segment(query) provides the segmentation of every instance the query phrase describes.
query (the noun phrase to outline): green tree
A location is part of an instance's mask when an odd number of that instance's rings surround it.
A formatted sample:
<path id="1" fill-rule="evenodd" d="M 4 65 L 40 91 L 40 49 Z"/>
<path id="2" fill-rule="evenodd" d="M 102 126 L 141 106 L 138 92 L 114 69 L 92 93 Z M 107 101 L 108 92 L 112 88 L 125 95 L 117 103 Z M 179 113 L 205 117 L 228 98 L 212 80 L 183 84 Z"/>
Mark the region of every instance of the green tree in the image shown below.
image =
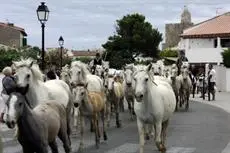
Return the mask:
<path id="1" fill-rule="evenodd" d="M 15 49 L 11 49 L 7 50 L 3 48 L 1 48 L 0 51 L 0 71 L 1 69 L 1 72 L 4 67 L 12 65 L 12 61 L 17 60 L 20 58 L 20 52 L 19 52 Z"/>
<path id="2" fill-rule="evenodd" d="M 177 50 L 173 50 L 168 49 L 164 50 L 159 53 L 160 57 L 178 57 L 178 51 Z"/>
<path id="3" fill-rule="evenodd" d="M 60 67 L 60 52 L 59 50 L 56 50 L 52 51 L 46 52 L 45 57 L 45 62 L 46 68 L 49 68 L 49 66 L 54 65 L 58 67 L 59 69 Z M 62 66 L 67 65 L 65 64 L 69 64 L 71 63 L 71 59 L 72 58 L 68 57 L 67 53 L 63 52 L 62 57 Z"/>
<path id="4" fill-rule="evenodd" d="M 225 51 L 221 53 L 223 60 L 224 66 L 227 66 L 225 67 L 230 68 L 230 49 L 226 49 L 228 50 L 223 50 Z"/>
<path id="5" fill-rule="evenodd" d="M 116 29 L 116 34 L 113 34 L 115 35 L 109 37 L 107 42 L 101 46 L 106 49 L 106 60 L 110 61 L 111 68 L 112 67 L 117 68 L 121 68 L 121 66 L 125 63 L 135 62 L 134 61 L 134 57 L 139 55 L 141 54 L 144 56 L 157 57 L 158 55 L 158 48 L 159 44 L 162 40 L 162 35 L 158 30 L 153 28 L 151 24 L 149 22 L 145 21 L 145 16 L 144 16 L 140 14 L 137 13 L 133 14 L 124 16 L 122 19 L 115 21 L 117 22 Z"/>

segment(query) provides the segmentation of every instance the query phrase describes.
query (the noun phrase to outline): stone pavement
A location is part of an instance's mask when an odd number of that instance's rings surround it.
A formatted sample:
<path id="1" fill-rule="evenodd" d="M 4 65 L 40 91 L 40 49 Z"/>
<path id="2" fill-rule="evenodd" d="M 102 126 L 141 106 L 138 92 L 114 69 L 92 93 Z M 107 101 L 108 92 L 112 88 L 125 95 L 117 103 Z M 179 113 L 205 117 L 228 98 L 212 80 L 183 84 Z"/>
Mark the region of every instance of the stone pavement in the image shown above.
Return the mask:
<path id="1" fill-rule="evenodd" d="M 191 94 L 190 100 L 203 103 L 206 104 L 212 105 L 213 106 L 218 107 L 224 110 L 229 113 L 230 113 L 230 92 L 217 92 L 216 95 L 216 100 L 214 101 L 210 100 L 212 101 L 208 101 L 208 99 L 207 94 L 204 101 L 203 98 L 198 98 L 200 97 L 200 93 L 199 95 L 195 95 L 195 99 L 194 97 L 193 99 Z"/>

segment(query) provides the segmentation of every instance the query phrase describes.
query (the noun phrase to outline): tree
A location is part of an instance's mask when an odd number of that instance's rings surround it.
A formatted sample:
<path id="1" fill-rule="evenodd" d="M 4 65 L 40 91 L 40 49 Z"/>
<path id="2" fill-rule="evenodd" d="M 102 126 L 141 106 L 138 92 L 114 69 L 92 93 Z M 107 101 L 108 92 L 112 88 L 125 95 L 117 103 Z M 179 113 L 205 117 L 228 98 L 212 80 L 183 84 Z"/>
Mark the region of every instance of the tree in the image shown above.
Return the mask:
<path id="1" fill-rule="evenodd" d="M 53 50 L 53 51 L 46 52 L 45 57 L 45 62 L 46 68 L 49 68 L 49 66 L 54 65 L 58 67 L 59 69 L 60 67 L 60 51 L 58 48 L 57 50 Z M 62 57 L 62 66 L 67 65 L 65 64 L 70 64 L 71 62 L 71 58 L 69 57 L 68 56 L 66 52 L 63 52 Z"/>
<path id="2" fill-rule="evenodd" d="M 101 46 L 106 49 L 107 54 L 106 59 L 106 60 L 110 61 L 110 65 L 115 68 L 119 68 L 125 63 L 135 62 L 134 61 L 134 57 L 140 55 L 153 57 L 157 57 L 158 55 L 158 48 L 159 44 L 162 40 L 162 34 L 156 29 L 152 28 L 152 25 L 148 22 L 145 21 L 145 17 L 142 15 L 137 13 L 135 14 L 127 15 L 122 18 L 122 19 L 115 21 L 117 22 L 116 29 L 116 34 L 113 34 L 115 35 L 109 37 L 107 42 Z"/>
<path id="3" fill-rule="evenodd" d="M 223 60 L 224 66 L 227 66 L 225 67 L 230 68 L 230 49 L 225 49 L 227 50 L 223 50 L 225 51 L 221 53 Z"/>

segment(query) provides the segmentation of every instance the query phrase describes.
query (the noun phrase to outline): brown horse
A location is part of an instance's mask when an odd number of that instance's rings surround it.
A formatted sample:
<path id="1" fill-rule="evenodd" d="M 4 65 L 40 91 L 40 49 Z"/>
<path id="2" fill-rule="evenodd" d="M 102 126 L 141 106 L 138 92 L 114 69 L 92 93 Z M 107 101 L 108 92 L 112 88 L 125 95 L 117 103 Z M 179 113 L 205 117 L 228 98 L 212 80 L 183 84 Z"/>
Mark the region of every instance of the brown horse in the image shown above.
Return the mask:
<path id="1" fill-rule="evenodd" d="M 84 131 L 83 118 L 87 116 L 91 117 L 92 119 L 93 127 L 95 128 L 94 133 L 95 131 L 95 138 L 96 148 L 99 148 L 100 138 L 99 121 L 99 117 L 101 114 L 101 118 L 103 125 L 103 134 L 104 140 L 107 140 L 107 136 L 104 122 L 106 106 L 105 105 L 105 94 L 100 92 L 96 92 L 88 91 L 87 88 L 87 84 L 86 86 L 82 85 L 78 85 L 77 87 L 73 88 L 74 101 L 74 105 L 77 106 L 79 106 L 80 114 L 80 125 L 81 137 L 79 149 L 78 151 L 81 152 L 83 151 L 83 137 Z"/>
<path id="2" fill-rule="evenodd" d="M 9 98 L 7 102 L 7 118 L 6 123 L 9 128 L 14 128 L 16 123 L 18 128 L 18 140 L 21 145 L 23 149 L 23 153 L 28 153 L 32 152 L 41 153 L 48 153 L 48 147 L 49 145 L 53 153 L 58 153 L 58 148 L 56 140 L 57 135 L 61 140 L 63 142 L 63 146 L 66 153 L 69 153 L 71 150 L 71 146 L 70 142 L 68 138 L 67 129 L 67 123 L 66 112 L 65 107 L 61 104 L 54 101 L 49 101 L 39 104 L 33 109 L 31 109 L 28 101 L 26 97 L 19 93 L 12 93 Z"/>

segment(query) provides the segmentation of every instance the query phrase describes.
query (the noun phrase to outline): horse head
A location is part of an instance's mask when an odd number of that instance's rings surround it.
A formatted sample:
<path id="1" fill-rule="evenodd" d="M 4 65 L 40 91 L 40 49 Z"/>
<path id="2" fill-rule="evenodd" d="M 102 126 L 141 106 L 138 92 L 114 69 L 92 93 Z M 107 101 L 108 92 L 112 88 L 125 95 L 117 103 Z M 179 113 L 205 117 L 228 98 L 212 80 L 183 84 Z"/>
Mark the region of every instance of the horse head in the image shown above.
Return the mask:
<path id="1" fill-rule="evenodd" d="M 18 62 L 13 62 L 14 67 L 16 68 L 15 78 L 18 91 L 18 92 L 22 92 L 20 93 L 25 94 L 27 91 L 30 85 L 32 86 L 33 84 L 39 82 L 37 81 L 42 81 L 43 83 L 43 75 L 39 68 L 39 67 L 32 59 L 28 59 L 26 60 L 22 60 Z"/>
<path id="2" fill-rule="evenodd" d="M 24 109 L 24 108 L 26 104 L 26 97 L 20 93 L 16 92 L 12 92 L 14 93 L 11 93 L 6 103 L 6 114 L 7 118 L 6 119 L 6 123 L 8 127 L 9 128 L 13 129 L 15 126 L 15 125 L 20 117 L 25 112 Z"/>
<path id="3" fill-rule="evenodd" d="M 86 80 L 86 76 L 91 73 L 89 71 L 87 68 L 87 65 L 83 63 L 80 61 L 75 61 L 71 63 L 70 74 L 70 84 L 73 88 L 74 87 L 78 84 L 85 84 Z"/>
<path id="4" fill-rule="evenodd" d="M 154 78 L 151 78 L 151 76 L 150 72 L 152 68 L 152 64 L 149 64 L 145 70 L 140 70 L 135 72 L 133 76 L 134 82 L 135 82 L 134 89 L 135 98 L 137 102 L 143 102 L 143 100 L 148 91 L 148 85 L 149 81 L 150 81 Z"/>
<path id="5" fill-rule="evenodd" d="M 86 94 L 87 90 L 87 85 L 80 85 L 76 86 L 74 89 L 73 87 L 72 93 L 73 91 L 74 105 L 76 107 L 80 107 L 84 101 L 85 99 L 85 97 L 87 93 Z"/>
<path id="6" fill-rule="evenodd" d="M 181 74 L 183 79 L 186 80 L 189 76 L 189 70 L 187 68 L 183 67 L 182 69 L 181 67 Z"/>
<path id="7" fill-rule="evenodd" d="M 100 77 L 104 77 L 104 68 L 100 65 L 96 65 L 95 74 L 96 75 Z"/>
<path id="8" fill-rule="evenodd" d="M 132 79 L 133 71 L 130 69 L 124 69 L 124 78 L 125 82 L 128 87 L 131 87 L 132 83 Z"/>
<path id="9" fill-rule="evenodd" d="M 70 74 L 68 70 L 62 70 L 61 75 L 60 73 L 61 80 L 65 81 L 67 84 L 70 84 L 70 78 L 71 80 L 70 75 Z"/>

